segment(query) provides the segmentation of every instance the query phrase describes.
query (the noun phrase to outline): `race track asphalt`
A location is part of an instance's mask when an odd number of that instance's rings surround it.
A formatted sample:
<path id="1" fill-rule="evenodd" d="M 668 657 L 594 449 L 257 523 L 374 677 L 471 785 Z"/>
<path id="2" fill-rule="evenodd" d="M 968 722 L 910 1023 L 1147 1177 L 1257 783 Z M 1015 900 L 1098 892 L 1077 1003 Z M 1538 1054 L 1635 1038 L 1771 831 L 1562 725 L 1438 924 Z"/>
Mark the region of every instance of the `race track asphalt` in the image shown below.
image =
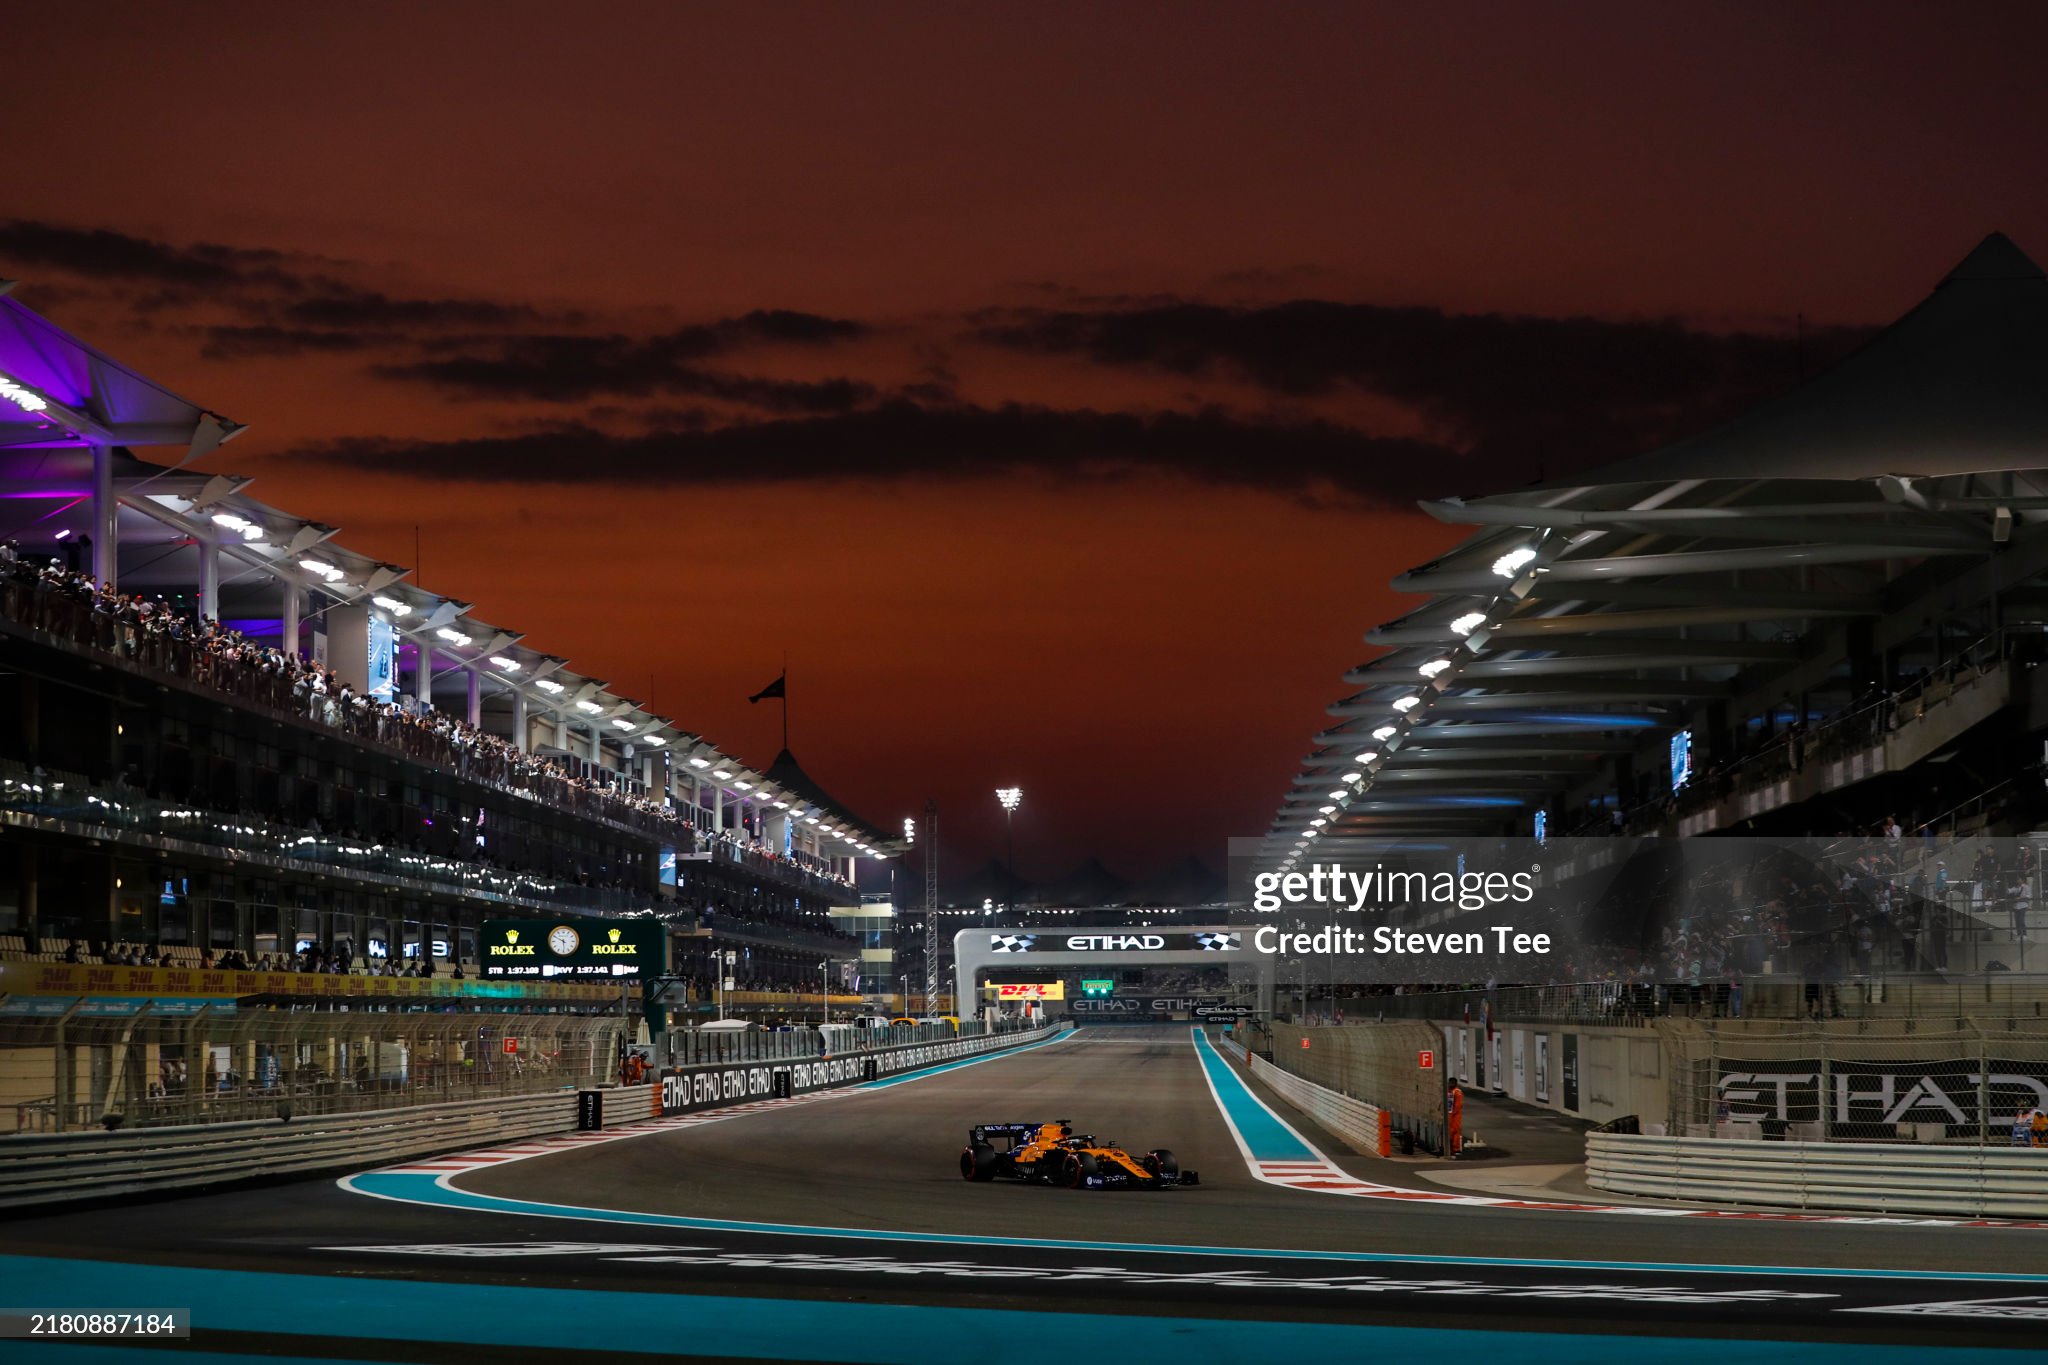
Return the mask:
<path id="1" fill-rule="evenodd" d="M 1017 1349 L 1177 1361 L 1499 1353 L 1534 1362 L 1723 1360 L 1962 1365 L 2039 1356 L 2048 1312 L 2048 1231 L 1709 1219 L 1413 1205 L 1292 1190 L 1253 1179 L 1185 1029 L 1104 1028 L 931 1074 L 451 1174 L 305 1182 L 0 1222 L 0 1298 L 195 1305 L 207 1360 L 269 1356 L 467 1362 L 678 1359 L 821 1360 L 944 1365 Z M 1054 1119 L 1137 1150 L 1166 1145 L 1203 1178 L 1200 1188 L 1151 1194 L 962 1182 L 956 1159 L 971 1124 Z M 1421 1184 L 1410 1168 L 1356 1156 L 1268 1093 L 1260 1096 L 1304 1136 L 1363 1179 Z M 0 1357 L 105 1365 L 163 1359 L 153 1348 L 50 1346 L 25 1356 L 0 1343 Z"/>
<path id="2" fill-rule="evenodd" d="M 547 1159 L 546 1183 L 580 1204 L 715 1218 L 944 1233 L 1066 1237 L 1081 1240 L 1476 1256 L 1998 1272 L 2013 1270 L 2016 1245 L 2031 1247 L 2048 1271 L 2048 1233 L 2021 1230 L 1694 1220 L 1404 1205 L 1314 1194 L 1261 1183 L 1251 1175 L 1203 1077 L 1186 1027 L 1085 1029 L 1063 1044 L 887 1089 Z M 1137 1151 L 1164 1146 L 1202 1177 L 1199 1189 L 1150 1193 L 1069 1191 L 1007 1182 L 966 1184 L 956 1162 L 973 1123 L 1072 1118 L 1079 1130 Z M 1260 1097 L 1346 1170 L 1373 1180 L 1402 1183 L 1406 1168 L 1356 1154 L 1259 1086 Z M 531 1162 L 463 1175 L 458 1184 L 480 1193 L 537 1199 Z"/>

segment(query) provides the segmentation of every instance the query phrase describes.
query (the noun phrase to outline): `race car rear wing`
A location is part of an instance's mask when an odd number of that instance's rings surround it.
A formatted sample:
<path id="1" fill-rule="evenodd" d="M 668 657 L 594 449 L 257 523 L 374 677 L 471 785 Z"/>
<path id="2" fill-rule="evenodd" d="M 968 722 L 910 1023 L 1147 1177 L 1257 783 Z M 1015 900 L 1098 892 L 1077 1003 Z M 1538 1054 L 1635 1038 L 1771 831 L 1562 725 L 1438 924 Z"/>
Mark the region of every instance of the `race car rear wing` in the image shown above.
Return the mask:
<path id="1" fill-rule="evenodd" d="M 1038 1121 L 1023 1123 L 997 1123 L 976 1125 L 970 1131 L 970 1142 L 975 1143 L 988 1143 L 997 1138 L 1007 1139 L 1012 1145 L 1035 1138 L 1048 1121 Z M 1071 1119 L 1059 1119 L 1050 1121 L 1065 1127 L 1071 1127 Z"/>

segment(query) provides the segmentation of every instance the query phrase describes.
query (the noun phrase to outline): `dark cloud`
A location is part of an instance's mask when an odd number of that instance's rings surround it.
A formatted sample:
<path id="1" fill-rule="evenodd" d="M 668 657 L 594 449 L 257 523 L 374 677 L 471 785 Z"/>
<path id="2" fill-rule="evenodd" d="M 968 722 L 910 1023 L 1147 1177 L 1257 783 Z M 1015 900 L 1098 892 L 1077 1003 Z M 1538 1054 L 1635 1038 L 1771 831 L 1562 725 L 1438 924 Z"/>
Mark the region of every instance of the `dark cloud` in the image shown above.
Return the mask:
<path id="1" fill-rule="evenodd" d="M 239 286 L 251 284 L 275 284 L 292 276 L 288 266 L 292 258 L 280 251 L 205 243 L 174 245 L 102 228 L 84 228 L 33 220 L 0 220 L 0 260 L 15 264 L 51 268 L 76 274 L 178 286 Z"/>
<path id="2" fill-rule="evenodd" d="M 468 396 L 576 401 L 601 396 L 691 395 L 718 398 L 779 411 L 826 411 L 849 407 L 872 395 L 869 387 L 843 378 L 813 383 L 746 378 L 702 369 L 696 362 L 753 345 L 788 344 L 817 347 L 866 336 L 869 328 L 858 322 L 784 310 L 761 310 L 644 338 L 615 334 L 536 333 L 482 341 L 472 337 L 428 346 L 428 359 L 376 367 L 380 377 L 423 383 Z"/>
<path id="3" fill-rule="evenodd" d="M 544 322 L 574 322 L 581 319 L 575 314 L 552 317 L 529 305 L 478 299 L 445 298 L 435 299 L 394 297 L 377 291 L 356 289 L 331 280 L 321 280 L 316 293 L 284 303 L 278 312 L 283 321 L 305 327 L 348 329 L 415 327 L 447 328 L 451 327 L 488 328 L 532 326 Z"/>
<path id="4" fill-rule="evenodd" d="M 1104 478 L 1151 472 L 1343 503 L 1405 499 L 1441 491 L 1446 464 L 1458 455 L 1425 443 L 1377 438 L 1331 423 L 1246 420 L 1215 411 L 1145 415 L 1013 405 L 1001 407 L 929 407 L 898 399 L 866 410 L 820 417 L 621 435 L 586 428 L 432 443 L 377 439 L 339 441 L 292 454 L 373 472 L 478 482 L 605 482 L 642 487 L 792 482 L 817 479 L 938 480 L 1035 471 L 1073 477 Z"/>
<path id="5" fill-rule="evenodd" d="M 143 315 L 217 304 L 251 319 L 253 335 L 266 327 L 301 337 L 297 350 L 356 350 L 394 329 L 507 328 L 574 325 L 584 320 L 579 313 L 549 313 L 528 304 L 485 299 L 401 297 L 355 286 L 335 272 L 350 263 L 278 250 L 206 243 L 174 244 L 101 228 L 85 228 L 28 220 L 0 220 L 0 261 L 141 286 L 127 295 L 130 308 Z M 312 329 L 361 335 L 324 345 L 313 337 Z M 227 338 L 213 355 L 235 353 L 236 340 Z"/>
<path id="6" fill-rule="evenodd" d="M 1304 300 L 1265 307 L 1231 307 L 1183 301 L 1133 308 L 1014 312 L 1003 318 L 980 318 L 979 337 L 1016 350 L 1082 356 L 1097 364 L 1158 370 L 1191 377 L 1227 375 L 1295 399 L 1326 397 L 1346 390 L 1387 396 L 1414 407 L 1449 442 L 1494 461 L 1517 453 L 1553 472 L 1651 447 L 1735 414 L 1844 353 L 1869 334 L 1858 328 L 1821 329 L 1801 337 L 1707 332 L 1677 321 L 1529 317 Z"/>
<path id="7" fill-rule="evenodd" d="M 201 356 L 209 360 L 288 357 L 306 353 L 349 353 L 391 341 L 391 337 L 284 327 L 271 324 L 219 325 L 204 328 Z"/>

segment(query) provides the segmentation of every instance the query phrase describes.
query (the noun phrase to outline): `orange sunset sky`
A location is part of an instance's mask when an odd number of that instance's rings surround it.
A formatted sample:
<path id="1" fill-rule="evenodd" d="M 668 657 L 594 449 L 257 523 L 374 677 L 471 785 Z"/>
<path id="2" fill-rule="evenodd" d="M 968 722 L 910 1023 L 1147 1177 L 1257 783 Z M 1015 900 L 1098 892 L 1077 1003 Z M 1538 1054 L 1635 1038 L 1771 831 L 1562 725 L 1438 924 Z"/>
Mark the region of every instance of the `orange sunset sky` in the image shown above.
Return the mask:
<path id="1" fill-rule="evenodd" d="M 1002 853 L 996 785 L 1020 784 L 1019 870 L 1045 880 L 1094 855 L 1134 879 L 1263 830 L 1371 626 L 1404 610 L 1386 581 L 1460 537 L 1414 510 L 1415 498 L 1512 486 L 1662 443 L 1777 392 L 1910 306 L 1989 230 L 2048 254 L 2042 8 L 2016 5 L 1160 5 L 45 5 L 6 20 L 12 66 L 0 103 L 12 176 L 0 210 L 0 276 L 21 281 L 16 298 L 250 430 L 206 466 L 258 476 L 252 496 L 342 527 L 341 543 L 388 560 L 759 765 L 775 754 L 778 714 L 745 701 L 789 659 L 793 749 L 816 778 L 885 831 L 937 796 L 956 868 Z"/>

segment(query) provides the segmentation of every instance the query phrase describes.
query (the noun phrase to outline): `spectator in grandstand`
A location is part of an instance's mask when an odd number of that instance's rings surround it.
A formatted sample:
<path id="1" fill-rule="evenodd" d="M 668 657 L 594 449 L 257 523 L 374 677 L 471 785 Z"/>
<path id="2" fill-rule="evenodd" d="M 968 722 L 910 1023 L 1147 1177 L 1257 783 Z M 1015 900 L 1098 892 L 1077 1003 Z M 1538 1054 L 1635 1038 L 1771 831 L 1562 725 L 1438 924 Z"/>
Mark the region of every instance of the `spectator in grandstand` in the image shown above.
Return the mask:
<path id="1" fill-rule="evenodd" d="M 474 779 L 615 816 L 624 814 L 678 835 L 686 847 L 697 847 L 708 835 L 695 829 L 696 816 L 631 789 L 622 775 L 606 773 L 603 782 L 572 776 L 550 761 L 442 712 L 373 701 L 356 695 L 322 666 L 249 639 L 209 618 L 188 619 L 162 603 L 107 592 L 85 574 L 55 564 L 42 569 L 18 560 L 0 563 L 5 608 L 36 628 L 117 653 L 249 699 L 296 712 L 314 720 L 404 751 L 408 756 L 453 767 Z M 729 831 L 716 840 L 739 858 L 792 864 L 824 879 L 844 882 L 807 855 L 785 856 Z"/>
<path id="2" fill-rule="evenodd" d="M 2028 936 L 2029 892 L 2027 880 L 2023 877 L 2014 880 L 2009 887 L 2008 892 L 2012 933 L 2016 941 L 2024 942 Z"/>

